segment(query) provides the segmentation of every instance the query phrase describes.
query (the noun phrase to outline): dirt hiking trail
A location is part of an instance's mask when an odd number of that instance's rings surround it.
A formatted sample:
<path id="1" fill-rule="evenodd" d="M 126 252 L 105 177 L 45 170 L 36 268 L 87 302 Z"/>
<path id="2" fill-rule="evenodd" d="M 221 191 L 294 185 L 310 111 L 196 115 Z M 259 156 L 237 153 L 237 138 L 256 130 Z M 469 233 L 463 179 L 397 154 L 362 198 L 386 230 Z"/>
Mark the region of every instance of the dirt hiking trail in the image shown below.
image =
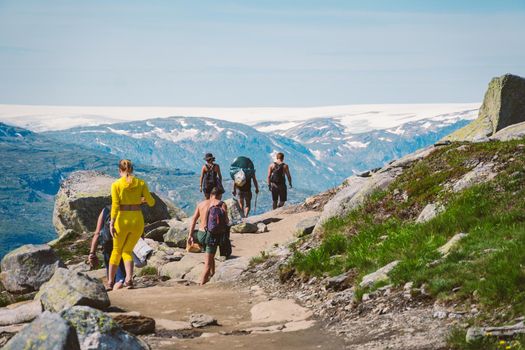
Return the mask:
<path id="1" fill-rule="evenodd" d="M 342 340 L 323 330 L 321 325 L 312 319 L 312 313 L 290 299 L 272 299 L 258 286 L 240 287 L 230 282 L 211 282 L 203 287 L 180 280 L 170 280 L 153 287 L 130 290 L 117 290 L 109 293 L 112 305 L 127 311 L 154 318 L 156 322 L 156 334 L 143 337 L 154 349 L 212 349 L 216 350 L 237 349 L 303 349 L 344 349 L 344 344 Z M 263 214 L 249 221 L 265 220 L 268 224 L 269 232 L 256 234 L 232 234 L 233 258 L 226 262 L 235 264 L 235 260 L 246 261 L 277 245 L 284 245 L 293 239 L 296 225 L 299 221 L 318 214 L 311 212 L 284 214 L 282 210 Z M 190 315 L 204 314 L 216 319 L 218 325 L 209 325 L 199 328 L 194 327 L 189 323 Z M 195 254 L 199 259 L 203 259 L 203 254 Z M 222 263 L 217 261 L 218 272 Z"/>

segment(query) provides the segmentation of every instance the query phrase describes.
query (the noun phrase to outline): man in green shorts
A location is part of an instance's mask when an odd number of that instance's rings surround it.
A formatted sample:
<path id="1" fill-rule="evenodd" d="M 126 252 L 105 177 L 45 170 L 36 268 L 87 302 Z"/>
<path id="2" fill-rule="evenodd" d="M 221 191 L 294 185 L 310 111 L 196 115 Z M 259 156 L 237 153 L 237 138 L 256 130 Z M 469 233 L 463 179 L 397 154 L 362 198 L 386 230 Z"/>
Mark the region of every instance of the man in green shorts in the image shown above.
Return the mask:
<path id="1" fill-rule="evenodd" d="M 213 234 L 207 230 L 208 226 L 208 217 L 211 213 L 211 208 L 215 207 L 222 210 L 222 215 L 224 215 L 225 225 L 228 225 L 227 205 L 221 201 L 222 193 L 218 188 L 213 188 L 210 194 L 210 198 L 203 201 L 198 204 L 191 221 L 187 243 L 189 246 L 195 242 L 201 245 L 205 252 L 205 265 L 200 282 L 201 285 L 205 284 L 215 273 L 215 263 L 214 258 L 218 247 L 224 234 Z M 198 219 L 199 221 L 199 229 L 195 230 Z"/>

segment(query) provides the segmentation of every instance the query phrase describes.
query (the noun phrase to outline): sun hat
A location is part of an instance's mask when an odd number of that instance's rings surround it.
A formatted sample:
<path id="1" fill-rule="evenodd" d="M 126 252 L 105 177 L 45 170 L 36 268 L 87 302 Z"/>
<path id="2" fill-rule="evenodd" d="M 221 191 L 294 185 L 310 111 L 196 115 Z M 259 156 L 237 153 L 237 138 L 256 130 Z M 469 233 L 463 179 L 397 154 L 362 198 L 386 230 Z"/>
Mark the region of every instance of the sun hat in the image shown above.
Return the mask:
<path id="1" fill-rule="evenodd" d="M 210 160 L 214 161 L 215 159 L 215 158 L 212 153 L 206 153 L 204 159 L 204 160 L 208 161 Z"/>

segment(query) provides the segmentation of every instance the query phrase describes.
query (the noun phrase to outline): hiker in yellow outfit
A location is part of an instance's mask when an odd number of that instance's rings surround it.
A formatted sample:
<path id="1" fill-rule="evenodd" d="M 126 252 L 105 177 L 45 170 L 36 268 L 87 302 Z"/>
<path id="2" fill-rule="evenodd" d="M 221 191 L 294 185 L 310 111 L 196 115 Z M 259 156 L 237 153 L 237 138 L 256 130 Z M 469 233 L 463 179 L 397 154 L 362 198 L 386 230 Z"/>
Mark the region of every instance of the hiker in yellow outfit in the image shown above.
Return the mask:
<path id="1" fill-rule="evenodd" d="M 155 200 L 151 195 L 145 181 L 133 176 L 133 166 L 130 160 L 121 160 L 119 163 L 119 169 L 120 179 L 113 183 L 111 189 L 112 202 L 110 231 L 113 238 L 113 249 L 111 254 L 107 289 L 112 291 L 115 276 L 121 256 L 124 263 L 126 272 L 125 287 L 129 288 L 133 288 L 133 260 L 132 253 L 133 249 L 143 232 L 144 228 L 144 220 L 141 208 L 141 203 L 146 203 L 151 207 L 155 204 Z"/>

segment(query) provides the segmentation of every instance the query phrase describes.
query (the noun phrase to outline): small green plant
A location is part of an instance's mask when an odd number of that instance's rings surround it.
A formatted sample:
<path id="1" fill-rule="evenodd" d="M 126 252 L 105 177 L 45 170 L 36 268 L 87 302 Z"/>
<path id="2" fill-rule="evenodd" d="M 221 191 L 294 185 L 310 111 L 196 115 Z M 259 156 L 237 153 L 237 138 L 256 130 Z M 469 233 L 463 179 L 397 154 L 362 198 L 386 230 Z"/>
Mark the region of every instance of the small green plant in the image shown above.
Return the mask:
<path id="1" fill-rule="evenodd" d="M 152 266 L 144 266 L 140 271 L 139 276 L 154 276 L 158 275 L 158 271 L 156 267 Z"/>
<path id="2" fill-rule="evenodd" d="M 262 251 L 261 250 L 260 255 L 252 257 L 249 263 L 249 267 L 251 268 L 263 263 L 268 260 L 271 256 L 271 255 L 266 252 L 266 251 Z"/>

